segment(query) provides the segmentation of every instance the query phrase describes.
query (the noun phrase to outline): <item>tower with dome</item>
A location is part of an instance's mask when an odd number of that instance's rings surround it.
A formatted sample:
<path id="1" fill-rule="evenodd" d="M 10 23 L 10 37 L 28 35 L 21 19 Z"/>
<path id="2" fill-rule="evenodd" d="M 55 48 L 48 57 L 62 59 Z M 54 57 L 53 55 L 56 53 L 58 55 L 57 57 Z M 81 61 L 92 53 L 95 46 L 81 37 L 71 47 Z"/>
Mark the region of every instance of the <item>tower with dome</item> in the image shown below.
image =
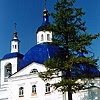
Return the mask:
<path id="1" fill-rule="evenodd" d="M 43 14 L 43 18 L 41 26 L 38 27 L 36 32 L 37 34 L 37 44 L 29 49 L 25 55 L 24 53 L 24 55 L 20 53 L 20 41 L 18 37 L 18 33 L 17 33 L 16 29 L 14 30 L 13 37 L 11 41 L 11 49 L 10 53 L 5 54 L 1 60 L 0 59 L 1 69 L 1 74 L 0 93 L 0 100 L 41 100 L 67 100 L 67 93 L 65 94 L 63 94 L 57 90 L 55 90 L 52 86 L 51 88 L 51 84 L 60 81 L 58 80 L 62 80 L 60 78 L 56 78 L 52 80 L 44 82 L 38 75 L 38 72 L 42 72 L 47 70 L 46 69 L 44 63 L 47 59 L 52 58 L 56 55 L 55 54 L 60 52 L 60 51 L 59 47 L 55 45 L 50 45 L 46 43 L 51 42 L 52 42 L 52 36 L 53 38 L 52 32 L 45 29 L 45 26 L 47 26 L 50 24 L 49 20 L 48 11 L 46 8 L 46 0 L 44 0 L 44 7 Z M 99 100 L 100 98 L 99 94 L 100 92 L 100 79 L 96 79 L 94 80 L 90 80 L 90 84 L 89 82 L 88 85 L 92 85 L 92 88 L 87 89 L 82 91 L 76 92 L 78 93 L 73 94 L 73 100 L 90 100 L 87 98 L 92 98 L 91 96 L 92 92 L 94 97 L 95 94 L 96 99 L 94 98 L 93 100 Z M 82 52 L 81 54 L 80 52 L 79 56 L 83 56 Z M 15 26 L 16 28 L 16 23 Z"/>

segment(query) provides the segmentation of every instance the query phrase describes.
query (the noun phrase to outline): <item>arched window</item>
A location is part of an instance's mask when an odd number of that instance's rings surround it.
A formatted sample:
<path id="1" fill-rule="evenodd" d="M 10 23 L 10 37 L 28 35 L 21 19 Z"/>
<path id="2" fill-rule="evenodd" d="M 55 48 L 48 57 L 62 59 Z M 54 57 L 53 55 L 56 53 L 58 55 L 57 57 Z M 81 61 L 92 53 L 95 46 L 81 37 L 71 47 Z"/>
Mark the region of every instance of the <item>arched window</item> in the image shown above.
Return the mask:
<path id="1" fill-rule="evenodd" d="M 5 78 L 7 78 L 11 76 L 12 72 L 12 67 L 11 63 L 10 63 L 6 65 L 5 68 Z"/>
<path id="2" fill-rule="evenodd" d="M 21 87 L 19 89 L 19 97 L 23 97 L 24 95 L 24 89 L 25 88 Z"/>
<path id="3" fill-rule="evenodd" d="M 36 85 L 32 85 L 32 92 L 31 96 L 37 96 Z"/>
<path id="4" fill-rule="evenodd" d="M 36 85 L 33 85 L 32 88 L 32 93 L 36 94 Z"/>
<path id="5" fill-rule="evenodd" d="M 43 33 L 41 36 L 41 41 L 45 40 L 43 38 Z"/>
<path id="6" fill-rule="evenodd" d="M 46 94 L 50 93 L 50 84 L 48 82 L 46 85 L 45 83 Z"/>
<path id="7" fill-rule="evenodd" d="M 37 74 L 38 74 L 38 70 L 36 69 L 32 69 L 30 73 Z"/>
<path id="8" fill-rule="evenodd" d="M 47 34 L 47 40 L 50 41 L 50 34 Z"/>

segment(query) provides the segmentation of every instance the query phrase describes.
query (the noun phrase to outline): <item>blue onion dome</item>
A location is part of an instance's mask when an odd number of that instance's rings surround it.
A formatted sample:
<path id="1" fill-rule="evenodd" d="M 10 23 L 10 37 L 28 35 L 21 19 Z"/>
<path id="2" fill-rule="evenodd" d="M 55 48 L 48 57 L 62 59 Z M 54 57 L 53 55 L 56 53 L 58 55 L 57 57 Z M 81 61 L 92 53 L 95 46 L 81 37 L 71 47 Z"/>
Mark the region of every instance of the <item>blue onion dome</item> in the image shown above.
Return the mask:
<path id="1" fill-rule="evenodd" d="M 98 76 L 96 77 L 100 76 L 100 71 L 98 69 L 94 68 L 94 66 L 90 64 L 82 63 L 77 63 L 79 64 L 75 64 L 71 69 L 71 77 L 75 77 L 86 74 L 89 75 Z M 80 51 L 78 54 L 78 58 L 83 57 L 85 57 L 83 53 L 83 51 Z"/>
<path id="2" fill-rule="evenodd" d="M 48 11 L 45 9 L 44 8 L 43 15 L 43 20 L 41 26 L 39 27 L 38 28 L 36 33 L 38 33 L 38 31 L 43 31 L 45 26 L 48 26 L 50 24 L 49 20 Z"/>
<path id="3" fill-rule="evenodd" d="M 4 55 L 5 56 L 1 59 L 7 59 L 15 57 L 17 57 L 21 59 L 22 59 L 24 55 L 20 53 L 16 52 L 12 53 L 11 53 Z"/>
<path id="4" fill-rule="evenodd" d="M 90 64 L 82 63 L 78 63 L 72 66 L 70 72 L 71 70 L 71 75 L 69 76 L 73 78 L 74 77 L 78 77 L 79 78 L 80 77 L 81 79 L 82 75 L 85 76 L 83 75 L 88 75 L 98 77 L 100 77 L 100 71 L 92 65 Z M 79 51 L 78 56 L 78 58 L 83 57 L 85 57 L 83 53 L 83 51 Z M 65 71 L 64 70 L 63 75 L 65 78 L 67 73 Z"/>
<path id="5" fill-rule="evenodd" d="M 40 44 L 33 46 L 25 55 L 20 63 L 20 67 L 19 70 L 25 67 L 33 62 L 39 63 L 40 64 L 44 64 L 44 63 L 47 59 L 52 58 L 58 53 L 60 52 L 60 50 L 59 46 L 55 45 L 43 44 Z"/>

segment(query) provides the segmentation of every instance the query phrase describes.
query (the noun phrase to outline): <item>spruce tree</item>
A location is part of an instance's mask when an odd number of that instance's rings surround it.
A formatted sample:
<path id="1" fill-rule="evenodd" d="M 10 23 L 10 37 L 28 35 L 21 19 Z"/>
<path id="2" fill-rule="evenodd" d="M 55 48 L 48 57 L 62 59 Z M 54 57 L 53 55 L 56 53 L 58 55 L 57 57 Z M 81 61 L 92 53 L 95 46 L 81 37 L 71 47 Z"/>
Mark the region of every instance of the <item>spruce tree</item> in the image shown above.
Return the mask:
<path id="1" fill-rule="evenodd" d="M 87 78 L 87 79 L 92 78 L 100 76 L 94 72 L 90 71 L 92 67 L 94 70 L 98 70 L 98 66 L 97 63 L 98 59 L 95 58 L 94 55 L 92 55 L 88 57 L 83 55 L 84 52 L 85 55 L 91 52 L 86 48 L 92 44 L 92 40 L 93 40 L 99 37 L 100 35 L 99 33 L 94 35 L 86 32 L 85 22 L 82 20 L 82 16 L 86 14 L 82 11 L 82 8 L 76 8 L 74 5 L 76 1 L 74 0 L 57 0 L 57 1 L 54 7 L 55 12 L 50 14 L 52 15 L 53 21 L 49 26 L 45 27 L 44 27 L 53 32 L 53 41 L 51 45 L 58 45 L 61 49 L 62 52 L 61 53 L 59 57 L 56 56 L 55 58 L 49 59 L 45 62 L 45 66 L 47 70 L 46 72 L 40 72 L 39 75 L 43 80 L 51 80 L 54 78 L 61 78 L 61 81 L 58 82 L 51 85 L 63 93 L 68 92 L 68 100 L 72 100 L 72 93 L 82 89 L 85 89 L 86 83 L 86 81 L 82 81 L 83 80 Z M 82 54 L 79 58 L 79 53 L 81 53 Z M 81 68 L 84 67 L 83 69 Z M 80 81 L 78 80 L 82 80 Z M 60 73 L 62 74 L 59 74 Z"/>

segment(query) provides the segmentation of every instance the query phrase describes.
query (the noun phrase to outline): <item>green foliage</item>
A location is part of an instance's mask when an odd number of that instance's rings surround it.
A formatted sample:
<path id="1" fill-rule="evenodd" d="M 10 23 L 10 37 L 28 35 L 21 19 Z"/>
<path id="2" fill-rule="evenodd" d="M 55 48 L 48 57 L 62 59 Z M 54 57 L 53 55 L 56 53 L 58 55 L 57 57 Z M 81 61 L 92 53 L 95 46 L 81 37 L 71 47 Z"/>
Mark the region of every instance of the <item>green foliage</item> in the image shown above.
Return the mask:
<path id="1" fill-rule="evenodd" d="M 64 93 L 65 91 L 69 91 L 69 86 L 72 86 L 70 92 L 72 93 L 77 91 L 80 90 L 84 89 L 84 85 L 81 83 L 76 82 L 76 80 L 68 79 L 70 80 L 62 80 L 59 82 L 51 85 L 55 87 L 56 90 L 57 88 L 59 92 L 60 91 Z"/>
<path id="2" fill-rule="evenodd" d="M 94 56 L 86 57 L 78 57 L 78 54 L 79 50 L 84 53 L 87 54 L 89 53 L 89 50 L 87 50 L 87 47 L 91 45 L 93 40 L 99 37 L 100 35 L 100 33 L 92 35 L 93 34 L 88 34 L 86 31 L 85 22 L 82 21 L 82 17 L 85 13 L 82 10 L 82 8 L 75 8 L 74 4 L 75 2 L 75 0 L 58 0 L 55 5 L 54 7 L 55 13 L 51 13 L 51 15 L 53 18 L 53 23 L 46 27 L 47 29 L 53 32 L 53 40 L 52 44 L 55 44 L 62 48 L 64 52 L 63 53 L 61 57 L 62 58 L 56 58 L 50 59 L 45 62 L 45 66 L 47 70 L 48 71 L 39 73 L 39 75 L 42 79 L 46 81 L 55 78 L 59 78 L 62 80 L 58 82 L 51 85 L 53 86 L 60 91 L 64 92 L 69 91 L 72 93 L 78 91 L 76 90 L 84 89 L 86 82 L 81 83 L 80 81 L 77 81 L 81 78 L 92 78 L 96 76 L 85 73 L 87 74 L 80 75 L 73 78 L 70 75 L 71 68 L 75 65 L 80 64 L 86 64 L 88 68 L 89 67 L 92 67 L 96 69 L 98 69 L 98 67 L 97 63 L 98 59 L 95 59 Z M 64 77 L 63 74 L 60 72 L 65 72 L 67 73 Z M 75 71 L 77 71 L 78 66 L 77 65 Z M 70 87 L 72 88 L 69 88 Z"/>

